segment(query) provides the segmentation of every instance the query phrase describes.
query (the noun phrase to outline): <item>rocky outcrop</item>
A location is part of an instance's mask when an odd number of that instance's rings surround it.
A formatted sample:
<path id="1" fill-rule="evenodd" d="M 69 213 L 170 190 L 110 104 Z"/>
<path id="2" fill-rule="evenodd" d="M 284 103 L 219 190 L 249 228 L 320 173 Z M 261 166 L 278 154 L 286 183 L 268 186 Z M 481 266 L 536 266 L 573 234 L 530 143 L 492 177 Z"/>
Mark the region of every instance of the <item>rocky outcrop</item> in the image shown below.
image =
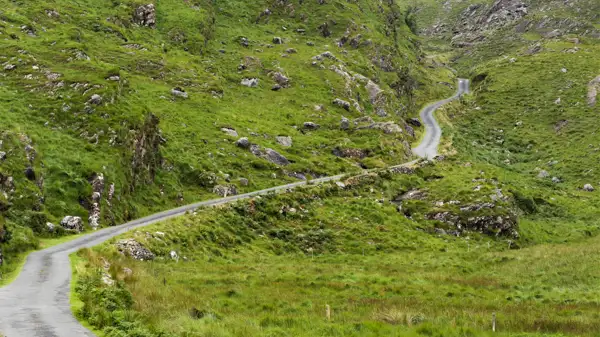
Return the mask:
<path id="1" fill-rule="evenodd" d="M 231 137 L 235 137 L 237 138 L 239 136 L 236 130 L 232 128 L 226 127 L 225 127 L 220 130 L 226 134 Z"/>
<path id="2" fill-rule="evenodd" d="M 154 254 L 140 243 L 133 239 L 124 239 L 117 242 L 116 245 L 117 250 L 122 254 L 141 261 L 147 261 L 152 260 L 156 257 Z"/>
<path id="3" fill-rule="evenodd" d="M 334 98 L 333 104 L 339 106 L 348 111 L 350 111 L 351 104 L 348 102 L 338 98 L 336 98 L 335 100 Z"/>
<path id="4" fill-rule="evenodd" d="M 100 226 L 100 221 L 101 213 L 100 206 L 102 195 L 104 188 L 104 178 L 103 174 L 99 173 L 94 176 L 91 181 L 92 189 L 92 197 L 91 195 L 92 203 L 89 212 L 88 222 L 90 226 L 95 230 Z"/>
<path id="5" fill-rule="evenodd" d="M 342 118 L 340 124 L 340 129 L 343 130 L 348 130 L 350 127 L 350 120 L 347 118 L 342 116 Z"/>
<path id="6" fill-rule="evenodd" d="M 214 193 L 222 197 L 233 196 L 231 195 L 236 195 L 238 194 L 237 189 L 235 185 L 226 185 L 228 186 L 222 185 L 218 185 L 213 188 L 213 193 Z"/>
<path id="7" fill-rule="evenodd" d="M 320 125 L 313 122 L 307 122 L 303 123 L 303 129 L 308 130 L 316 130 L 320 128 Z"/>
<path id="8" fill-rule="evenodd" d="M 290 79 L 286 76 L 280 72 L 276 72 L 272 74 L 273 81 L 274 80 L 281 88 L 285 88 L 289 87 L 290 81 Z"/>
<path id="9" fill-rule="evenodd" d="M 426 216 L 427 219 L 439 221 L 455 227 L 458 235 L 466 231 L 471 231 L 494 236 L 501 236 L 513 238 L 518 238 L 519 236 L 517 229 L 518 227 L 516 220 L 512 215 L 485 215 L 469 217 L 462 217 L 450 212 L 438 212 Z"/>
<path id="10" fill-rule="evenodd" d="M 66 216 L 61 220 L 60 225 L 64 228 L 79 233 L 83 231 L 83 222 L 81 218 L 82 217 L 74 216 Z"/>
<path id="11" fill-rule="evenodd" d="M 600 92 L 600 75 L 588 83 L 588 99 L 587 101 L 588 105 L 592 107 L 596 105 L 598 92 Z"/>
<path id="12" fill-rule="evenodd" d="M 246 78 L 241 80 L 241 85 L 246 86 L 252 88 L 257 87 L 259 83 L 259 80 L 255 78 Z"/>
<path id="13" fill-rule="evenodd" d="M 248 138 L 246 137 L 242 137 L 236 141 L 236 145 L 241 148 L 246 149 L 250 148 L 251 144 Z"/>
<path id="14" fill-rule="evenodd" d="M 335 148 L 332 152 L 334 156 L 345 158 L 362 159 L 368 156 L 368 152 L 367 150 L 351 148 L 339 149 L 341 148 Z"/>
<path id="15" fill-rule="evenodd" d="M 273 163 L 277 165 L 284 166 L 290 164 L 289 160 L 285 157 L 276 151 L 272 149 L 268 148 L 266 148 L 264 152 L 263 158 L 264 158 Z"/>
<path id="16" fill-rule="evenodd" d="M 276 139 L 277 142 L 281 145 L 285 147 L 291 147 L 293 143 L 292 137 L 286 136 L 277 136 Z"/>
<path id="17" fill-rule="evenodd" d="M 156 18 L 155 7 L 153 4 L 139 6 L 135 11 L 133 18 L 134 22 L 142 26 L 153 28 L 156 26 Z"/>
<path id="18" fill-rule="evenodd" d="M 364 127 L 360 127 L 357 129 L 371 129 L 382 130 L 384 133 L 389 134 L 394 134 L 403 133 L 402 128 L 398 125 L 392 122 L 375 122 L 377 123 L 373 123 L 368 126 Z"/>

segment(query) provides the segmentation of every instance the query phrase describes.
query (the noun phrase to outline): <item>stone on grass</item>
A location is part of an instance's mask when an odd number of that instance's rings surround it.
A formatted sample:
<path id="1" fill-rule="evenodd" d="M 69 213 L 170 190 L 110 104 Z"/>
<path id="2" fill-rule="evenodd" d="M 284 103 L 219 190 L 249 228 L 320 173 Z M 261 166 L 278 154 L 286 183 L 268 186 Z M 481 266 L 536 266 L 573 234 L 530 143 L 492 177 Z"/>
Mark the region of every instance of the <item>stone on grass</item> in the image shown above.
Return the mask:
<path id="1" fill-rule="evenodd" d="M 65 229 L 74 231 L 78 233 L 83 231 L 83 222 L 81 217 L 75 216 L 66 216 L 61 220 L 60 225 Z"/>
<path id="2" fill-rule="evenodd" d="M 291 147 L 293 143 L 293 141 L 291 137 L 289 136 L 277 136 L 276 139 L 279 144 L 285 147 Z"/>
<path id="3" fill-rule="evenodd" d="M 153 260 L 155 256 L 150 250 L 145 247 L 140 243 L 133 239 L 123 239 L 116 243 L 117 250 L 122 254 L 141 261 L 146 261 Z"/>
<path id="4" fill-rule="evenodd" d="M 585 184 L 583 188 L 584 191 L 591 192 L 595 191 L 595 188 L 590 184 Z"/>

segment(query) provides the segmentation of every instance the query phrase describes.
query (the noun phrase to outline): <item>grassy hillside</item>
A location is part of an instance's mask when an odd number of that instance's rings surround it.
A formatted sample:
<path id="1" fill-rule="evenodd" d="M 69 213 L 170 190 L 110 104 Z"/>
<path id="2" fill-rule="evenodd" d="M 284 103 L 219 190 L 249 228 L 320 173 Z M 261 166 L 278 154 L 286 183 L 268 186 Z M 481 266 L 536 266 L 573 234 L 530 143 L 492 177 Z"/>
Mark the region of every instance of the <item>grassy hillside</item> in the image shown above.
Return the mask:
<path id="1" fill-rule="evenodd" d="M 112 1 L 65 0 L 17 2 L 4 0 L 0 2 L 0 35 L 5 49 L 0 59 L 1 160 L 0 167 L 0 242 L 4 263 L 0 263 L 0 272 L 8 272 L 17 253 L 38 246 L 37 237 L 51 237 L 69 234 L 58 225 L 65 216 L 81 216 L 84 230 L 92 218 L 101 226 L 114 225 L 159 210 L 202 199 L 218 197 L 218 193 L 245 192 L 312 177 L 383 166 L 404 161 L 410 154 L 410 144 L 414 139 L 404 121 L 422 103 L 453 90 L 444 86 L 430 85 L 441 81 L 453 83 L 451 71 L 425 60 L 400 4 L 359 1 L 290 2 L 286 1 L 155 1 L 153 10 L 136 0 Z M 260 147 L 248 149 L 235 145 L 242 136 Z M 257 79 L 257 87 L 241 85 L 244 80 Z M 349 103 L 346 109 L 333 103 L 336 98 Z M 349 119 L 349 129 L 341 128 L 342 116 Z M 370 117 L 362 122 L 352 123 L 360 117 Z"/>
<path id="2" fill-rule="evenodd" d="M 421 1 L 407 11 L 416 16 L 430 64 L 450 64 L 472 81 L 472 94 L 439 110 L 438 116 L 444 127 L 443 150 L 445 161 L 419 164 L 414 171 L 386 172 L 346 181 L 344 186 L 328 185 L 285 195 L 260 198 L 217 209 L 204 210 L 118 238 L 92 250 L 79 252 L 77 293 L 83 304 L 77 315 L 111 336 L 138 334 L 142 336 L 289 336 L 491 336 L 492 316 L 496 317 L 497 336 L 597 336 L 598 276 L 596 265 L 600 176 L 597 171 L 599 142 L 596 120 L 600 107 L 589 100 L 600 74 L 597 2 L 580 0 L 565 6 L 563 1 L 524 1 L 528 13 L 513 20 L 494 9 L 492 4 L 522 8 L 520 1 Z M 153 261 L 138 261 L 119 251 L 117 243 L 128 237 L 155 254 Z M 331 308 L 331 321 L 326 318 L 326 306 Z"/>

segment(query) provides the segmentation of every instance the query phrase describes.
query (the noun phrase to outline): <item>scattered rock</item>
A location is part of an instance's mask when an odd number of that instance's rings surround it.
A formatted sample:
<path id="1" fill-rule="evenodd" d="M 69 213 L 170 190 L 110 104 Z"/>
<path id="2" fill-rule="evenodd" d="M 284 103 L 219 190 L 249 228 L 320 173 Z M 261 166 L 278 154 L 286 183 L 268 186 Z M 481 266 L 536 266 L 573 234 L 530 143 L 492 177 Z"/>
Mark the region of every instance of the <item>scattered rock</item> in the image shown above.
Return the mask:
<path id="1" fill-rule="evenodd" d="M 176 87 L 171 90 L 171 94 L 176 97 L 178 97 L 186 99 L 188 98 L 188 93 L 183 89 L 179 87 Z"/>
<path id="2" fill-rule="evenodd" d="M 149 261 L 154 259 L 154 254 L 140 243 L 133 239 L 123 239 L 116 243 L 117 250 L 122 254 L 141 261 Z"/>
<path id="3" fill-rule="evenodd" d="M 350 120 L 345 117 L 342 116 L 342 118 L 340 124 L 340 129 L 344 130 L 348 130 L 350 127 Z"/>
<path id="4" fill-rule="evenodd" d="M 275 82 L 283 88 L 285 88 L 289 86 L 290 79 L 284 75 L 280 72 L 274 72 L 272 76 Z"/>
<path id="5" fill-rule="evenodd" d="M 49 222 L 48 223 L 47 221 L 46 226 L 47 231 L 51 233 L 54 232 L 55 226 L 53 223 Z"/>
<path id="6" fill-rule="evenodd" d="M 549 173 L 545 170 L 541 170 L 538 175 L 537 177 L 540 178 L 545 178 L 549 177 Z"/>
<path id="7" fill-rule="evenodd" d="M 583 190 L 588 192 L 592 192 L 596 190 L 595 189 L 591 184 L 586 184 L 585 186 L 584 184 Z"/>
<path id="8" fill-rule="evenodd" d="M 6 152 L 2 151 L 0 151 L 0 160 L 4 161 L 5 159 L 6 161 L 7 156 Z"/>
<path id="9" fill-rule="evenodd" d="M 144 5 L 140 6 L 135 10 L 134 15 L 134 22 L 142 26 L 153 28 L 156 26 L 156 17 L 155 8 L 153 4 Z"/>
<path id="10" fill-rule="evenodd" d="M 11 71 L 17 68 L 17 66 L 13 64 L 7 64 L 6 66 L 5 64 L 4 70 L 7 71 Z"/>
<path id="11" fill-rule="evenodd" d="M 249 180 L 245 178 L 240 178 L 239 181 L 241 186 L 248 186 L 249 184 Z"/>
<path id="12" fill-rule="evenodd" d="M 474 212 L 478 211 L 482 209 L 491 209 L 495 207 L 495 204 L 493 203 L 483 203 L 479 204 L 475 204 L 462 207 L 459 209 L 463 212 Z"/>
<path id="13" fill-rule="evenodd" d="M 226 197 L 228 196 L 237 195 L 238 194 L 237 189 L 235 185 L 228 185 L 226 186 L 222 185 L 218 185 L 213 188 L 213 193 L 214 193 L 222 197 Z"/>
<path id="14" fill-rule="evenodd" d="M 74 216 L 66 216 L 61 220 L 60 225 L 65 229 L 74 231 L 78 233 L 82 232 L 83 230 L 83 222 L 81 218 L 82 217 Z"/>
<path id="15" fill-rule="evenodd" d="M 178 256 L 177 252 L 172 250 L 171 252 L 170 250 L 170 256 L 172 260 L 176 260 L 177 261 L 179 260 L 179 256 Z"/>
<path id="16" fill-rule="evenodd" d="M 304 123 L 303 124 L 303 128 L 309 130 L 316 130 L 320 128 L 320 125 L 317 124 L 313 122 L 306 122 Z"/>
<path id="17" fill-rule="evenodd" d="M 107 80 L 112 81 L 120 81 L 120 76 L 111 76 L 107 78 Z"/>
<path id="18" fill-rule="evenodd" d="M 556 177 L 553 177 L 552 180 L 553 183 L 560 183 L 562 182 L 560 178 Z"/>
<path id="19" fill-rule="evenodd" d="M 416 127 L 421 127 L 422 125 L 422 124 L 419 119 L 415 118 L 411 118 L 407 120 L 407 123 Z"/>
<path id="20" fill-rule="evenodd" d="M 304 181 L 307 180 L 305 174 L 298 172 L 286 172 L 286 175 L 293 178 Z"/>
<path id="21" fill-rule="evenodd" d="M 350 111 L 351 104 L 348 102 L 338 98 L 336 98 L 333 102 L 334 105 L 337 105 L 348 111 Z"/>
<path id="22" fill-rule="evenodd" d="M 224 127 L 226 128 L 221 128 L 221 131 L 227 134 L 229 136 L 238 138 L 237 137 L 239 136 L 236 130 L 232 128 L 230 128 Z"/>
<path id="23" fill-rule="evenodd" d="M 288 54 L 293 54 L 297 53 L 297 50 L 293 48 L 290 48 L 285 51 Z"/>
<path id="24" fill-rule="evenodd" d="M 278 85 L 280 84 L 276 84 L 270 89 L 273 91 L 278 91 L 282 89 L 282 86 Z"/>
<path id="25" fill-rule="evenodd" d="M 293 143 L 293 141 L 291 137 L 287 136 L 277 136 L 276 139 L 279 144 L 285 147 L 291 147 Z"/>
<path id="26" fill-rule="evenodd" d="M 408 135 L 409 135 L 413 138 L 415 138 L 415 132 L 413 128 L 411 126 L 407 125 L 406 124 L 405 129 L 406 131 Z"/>
<path id="27" fill-rule="evenodd" d="M 88 102 L 88 103 L 96 105 L 100 105 L 101 104 L 103 100 L 102 96 L 98 95 L 99 94 L 95 94 L 93 95 L 92 95 Z"/>
<path id="28" fill-rule="evenodd" d="M 276 151 L 272 149 L 266 147 L 264 155 L 264 158 L 277 165 L 285 166 L 290 164 L 289 160 L 285 157 Z"/>
<path id="29" fill-rule="evenodd" d="M 31 181 L 35 181 L 36 179 L 36 175 L 34 169 L 31 167 L 29 167 L 25 169 L 24 173 L 27 179 Z"/>
<path id="30" fill-rule="evenodd" d="M 558 105 L 562 104 L 561 103 L 561 98 L 560 97 L 556 99 L 554 103 Z"/>
<path id="31" fill-rule="evenodd" d="M 274 43 L 272 44 L 276 44 L 279 45 L 284 43 L 282 38 L 280 37 L 274 37 L 272 41 Z"/>
<path id="32" fill-rule="evenodd" d="M 252 145 L 251 144 L 247 137 L 242 137 L 236 141 L 236 145 L 241 148 L 247 149 L 248 148 Z"/>
<path id="33" fill-rule="evenodd" d="M 371 129 L 375 129 L 384 131 L 384 133 L 389 134 L 394 134 L 401 133 L 403 132 L 400 126 L 392 122 L 377 122 L 371 124 L 367 127 L 365 128 Z M 366 127 L 361 127 L 358 129 L 363 129 Z"/>
<path id="34" fill-rule="evenodd" d="M 369 94 L 369 98 L 372 104 L 376 103 L 379 97 L 379 96 L 383 91 L 376 83 L 370 80 L 369 80 L 366 86 L 365 87 L 367 91 Z"/>
<path id="35" fill-rule="evenodd" d="M 395 198 L 394 201 L 411 200 L 422 200 L 426 198 L 427 194 L 425 191 L 416 189 L 405 193 Z"/>
<path id="36" fill-rule="evenodd" d="M 359 149 L 353 148 L 346 148 L 344 149 L 336 148 L 332 151 L 333 155 L 334 155 L 338 157 L 347 158 L 362 159 L 368 156 L 368 150 Z"/>
<path id="37" fill-rule="evenodd" d="M 245 86 L 253 88 L 258 86 L 259 82 L 259 80 L 255 78 L 244 78 L 246 79 L 242 79 L 241 84 Z"/>

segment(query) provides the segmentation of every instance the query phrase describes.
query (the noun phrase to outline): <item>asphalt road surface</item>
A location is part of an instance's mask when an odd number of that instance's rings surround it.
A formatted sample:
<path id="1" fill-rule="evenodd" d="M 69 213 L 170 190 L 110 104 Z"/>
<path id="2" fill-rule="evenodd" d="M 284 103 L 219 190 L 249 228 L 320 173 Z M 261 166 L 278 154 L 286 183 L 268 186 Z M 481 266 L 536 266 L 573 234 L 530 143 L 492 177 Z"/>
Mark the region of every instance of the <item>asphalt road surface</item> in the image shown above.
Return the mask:
<path id="1" fill-rule="evenodd" d="M 71 312 L 69 299 L 71 274 L 69 255 L 82 248 L 95 246 L 113 237 L 137 228 L 178 216 L 200 207 L 214 206 L 273 192 L 283 192 L 300 186 L 304 186 L 308 183 L 303 181 L 295 183 L 235 196 L 201 202 L 165 211 L 118 226 L 99 230 L 66 243 L 32 253 L 28 257 L 21 273 L 14 282 L 0 290 L 0 335 L 6 337 L 71 337 L 95 336 L 92 332 L 85 328 L 76 320 Z M 460 80 L 458 93 L 450 98 L 433 104 L 425 108 L 421 114 L 426 131 L 423 143 L 414 151 L 417 155 L 428 158 L 435 156 L 441 133 L 439 126 L 432 115 L 435 109 L 468 91 L 468 80 Z M 312 180 L 309 184 L 315 184 L 340 180 L 344 175 L 335 176 Z M 415 160 L 395 167 L 415 164 Z"/>
<path id="2" fill-rule="evenodd" d="M 459 86 L 456 94 L 450 98 L 440 101 L 434 103 L 425 107 L 420 114 L 421 120 L 425 128 L 425 134 L 419 146 L 413 149 L 413 152 L 418 156 L 424 158 L 432 159 L 438 154 L 437 151 L 440 141 L 442 133 L 441 129 L 435 118 L 434 113 L 438 108 L 458 98 L 462 95 L 469 92 L 469 80 L 463 79 L 459 79 Z"/>

